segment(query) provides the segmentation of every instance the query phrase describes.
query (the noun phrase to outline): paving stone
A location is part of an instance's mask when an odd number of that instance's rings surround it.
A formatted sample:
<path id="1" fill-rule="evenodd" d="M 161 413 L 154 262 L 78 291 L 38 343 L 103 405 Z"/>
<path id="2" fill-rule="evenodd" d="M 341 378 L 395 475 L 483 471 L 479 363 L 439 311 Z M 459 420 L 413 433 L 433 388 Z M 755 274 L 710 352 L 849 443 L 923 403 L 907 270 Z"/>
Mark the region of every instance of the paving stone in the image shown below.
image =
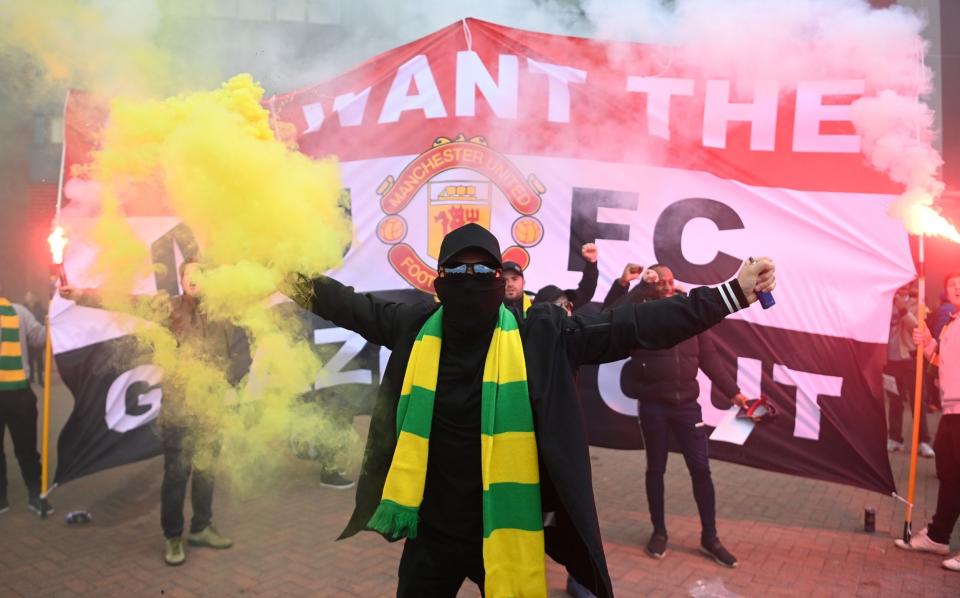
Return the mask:
<path id="1" fill-rule="evenodd" d="M 345 541 L 334 542 L 351 514 L 354 492 L 320 488 L 314 464 L 291 459 L 289 471 L 280 472 L 253 495 L 239 495 L 226 480 L 218 480 L 214 508 L 218 528 L 235 540 L 235 547 L 224 551 L 187 547 L 187 561 L 182 567 L 168 567 L 162 561 L 163 541 L 159 523 L 159 488 L 163 462 L 159 458 L 101 472 L 59 487 L 50 497 L 58 513 L 43 521 L 25 508 L 25 493 L 9 439 L 5 443 L 12 509 L 0 517 L 0 596 L 159 596 L 166 598 L 201 596 L 393 596 L 402 543 L 388 543 L 373 534 L 362 534 Z M 741 561 L 737 570 L 722 569 L 699 553 L 699 520 L 683 458 L 670 456 L 666 480 L 669 551 L 664 560 L 649 559 L 642 549 L 651 532 L 643 484 L 645 465 L 642 452 L 591 449 L 596 497 L 609 566 L 617 596 L 690 596 L 706 588 L 742 596 L 960 596 L 960 575 L 941 569 L 941 557 L 899 551 L 892 543 L 903 532 L 903 504 L 876 493 L 835 484 L 786 476 L 716 461 L 711 464 L 717 492 L 719 533 L 724 543 Z M 922 528 L 934 511 L 937 485 L 932 460 L 922 459 L 918 471 L 914 529 Z M 60 384 L 55 385 L 52 430 L 60 430 L 73 401 Z M 547 570 L 551 598 L 565 596 L 566 570 L 550 561 Z M 905 495 L 908 454 L 891 454 L 894 476 Z M 85 526 L 66 525 L 62 514 L 75 509 L 90 510 L 95 521 Z M 877 533 L 861 532 L 866 506 L 877 508 Z M 463 598 L 480 596 L 478 589 L 468 581 L 458 595 Z M 357 430 L 364 434 L 369 418 L 356 418 Z M 56 456 L 56 438 L 51 439 L 52 454 Z M 960 551 L 955 533 L 953 551 Z"/>

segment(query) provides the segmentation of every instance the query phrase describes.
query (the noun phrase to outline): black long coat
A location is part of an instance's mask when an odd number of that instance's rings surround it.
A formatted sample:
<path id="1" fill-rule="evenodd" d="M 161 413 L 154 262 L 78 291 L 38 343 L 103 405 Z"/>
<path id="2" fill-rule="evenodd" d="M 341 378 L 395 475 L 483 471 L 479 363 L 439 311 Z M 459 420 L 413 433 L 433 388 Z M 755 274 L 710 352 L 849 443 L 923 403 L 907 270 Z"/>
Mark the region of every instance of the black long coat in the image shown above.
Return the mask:
<path id="1" fill-rule="evenodd" d="M 596 315 L 576 315 L 570 318 L 558 307 L 547 303 L 530 309 L 520 327 L 527 369 L 529 393 L 534 410 L 541 471 L 541 488 L 544 513 L 555 513 L 545 531 L 547 553 L 558 562 L 565 565 L 578 581 L 602 598 L 614 596 L 607 569 L 593 495 L 588 446 L 575 384 L 575 373 L 580 365 L 605 363 L 627 358 L 632 348 L 663 349 L 699 333 L 722 320 L 729 312 L 717 288 L 698 288 L 682 300 L 622 306 Z M 357 487 L 355 511 L 340 538 L 347 538 L 364 529 L 379 503 L 396 444 L 396 409 L 404 373 L 417 333 L 437 305 L 429 303 L 404 304 L 378 299 L 369 294 L 361 294 L 327 277 L 312 281 L 312 297 L 300 300 L 315 314 L 392 350 L 373 411 L 362 467 Z M 736 282 L 725 284 L 744 306 L 748 304 Z"/>

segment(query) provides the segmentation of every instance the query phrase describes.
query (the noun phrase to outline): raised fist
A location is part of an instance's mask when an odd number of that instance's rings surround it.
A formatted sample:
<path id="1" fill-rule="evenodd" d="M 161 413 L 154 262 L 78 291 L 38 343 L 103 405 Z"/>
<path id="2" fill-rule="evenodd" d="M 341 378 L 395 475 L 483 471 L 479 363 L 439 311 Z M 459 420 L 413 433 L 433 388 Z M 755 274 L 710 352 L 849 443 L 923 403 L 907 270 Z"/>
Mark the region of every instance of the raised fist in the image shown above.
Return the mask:
<path id="1" fill-rule="evenodd" d="M 596 263 L 598 259 L 598 249 L 596 243 L 585 243 L 581 248 L 581 254 L 587 261 L 592 263 Z"/>

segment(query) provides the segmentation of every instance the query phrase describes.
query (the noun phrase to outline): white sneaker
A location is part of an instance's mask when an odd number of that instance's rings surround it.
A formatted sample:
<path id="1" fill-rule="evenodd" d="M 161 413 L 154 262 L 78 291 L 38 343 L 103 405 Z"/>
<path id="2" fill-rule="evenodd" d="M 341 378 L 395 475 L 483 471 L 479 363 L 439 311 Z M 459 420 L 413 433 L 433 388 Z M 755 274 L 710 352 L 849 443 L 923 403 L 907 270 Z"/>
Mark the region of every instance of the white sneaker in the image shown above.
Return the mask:
<path id="1" fill-rule="evenodd" d="M 897 547 L 905 550 L 928 552 L 941 555 L 949 555 L 949 544 L 941 544 L 930 539 L 927 533 L 927 527 L 912 535 L 909 543 L 904 542 L 902 539 L 896 539 L 895 544 Z M 953 562 L 957 559 L 949 559 Z M 946 566 L 946 560 L 943 565 Z"/>
<path id="2" fill-rule="evenodd" d="M 903 443 L 892 439 L 887 439 L 887 450 L 890 452 L 894 452 L 899 451 L 903 449 Z"/>
<path id="3" fill-rule="evenodd" d="M 934 458 L 935 454 L 934 450 L 930 444 L 926 442 L 921 442 L 918 447 L 920 455 L 925 458 Z"/>
<path id="4" fill-rule="evenodd" d="M 946 569 L 960 572 L 960 552 L 958 554 L 949 559 L 942 561 L 942 566 Z"/>

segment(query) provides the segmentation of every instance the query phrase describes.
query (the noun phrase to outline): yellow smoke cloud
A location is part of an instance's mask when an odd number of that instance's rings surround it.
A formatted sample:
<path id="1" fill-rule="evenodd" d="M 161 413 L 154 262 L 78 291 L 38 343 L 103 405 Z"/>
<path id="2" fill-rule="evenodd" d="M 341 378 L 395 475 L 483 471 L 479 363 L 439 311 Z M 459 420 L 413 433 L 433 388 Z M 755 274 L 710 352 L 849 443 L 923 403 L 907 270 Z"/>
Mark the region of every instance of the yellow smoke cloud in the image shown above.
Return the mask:
<path id="1" fill-rule="evenodd" d="M 167 3 L 154 0 L 8 0 L 0 4 L 0 56 L 9 61 L 11 56 L 28 57 L 41 66 L 45 78 L 49 83 L 79 87 L 107 94 L 145 94 L 171 91 L 207 67 L 195 62 L 187 69 L 175 64 L 174 55 L 166 48 L 175 47 L 182 37 L 175 28 L 177 20 L 169 18 Z"/>
<path id="2" fill-rule="evenodd" d="M 170 313 L 170 299 L 163 296 L 130 303 L 129 292 L 137 280 L 148 274 L 148 249 L 131 228 L 126 215 L 162 212 L 177 216 L 197 236 L 203 270 L 197 277 L 202 294 L 201 312 L 211 321 L 228 321 L 245 329 L 256 361 L 238 394 L 227 381 L 227 366 L 215 339 L 178 344 L 166 326 L 144 326 L 137 336 L 154 351 L 153 361 L 165 370 L 165 402 L 163 418 L 180 418 L 195 431 L 200 469 L 217 460 L 241 491 L 261 485 L 264 473 L 282 471 L 290 455 L 290 439 L 321 444 L 321 452 L 331 460 L 352 442 L 353 430 L 338 428 L 323 410 L 301 403 L 297 397 L 312 386 L 321 366 L 298 322 L 287 319 L 266 302 L 286 274 L 295 271 L 316 276 L 338 263 L 351 237 L 351 225 L 343 209 L 338 168 L 334 160 L 314 161 L 275 138 L 269 114 L 261 105 L 263 91 L 249 75 L 237 75 L 215 91 L 184 94 L 162 101 L 115 99 L 110 105 L 110 118 L 88 175 L 101 186 L 102 211 L 93 234 L 99 250 L 97 268 L 107 306 L 162 323 Z M 218 447 L 223 447 L 220 459 L 214 459 Z"/>
<path id="3" fill-rule="evenodd" d="M 101 133 L 100 148 L 85 174 L 99 187 L 100 214 L 89 235 L 99 254 L 93 272 L 107 308 L 133 313 L 157 324 L 142 326 L 136 334 L 165 372 L 165 419 L 183 418 L 194 430 L 220 429 L 220 435 L 200 431 L 192 441 L 199 447 L 198 467 L 211 466 L 218 446 L 223 446 L 218 467 L 226 468 L 242 490 L 255 486 L 265 472 L 281 472 L 290 455 L 289 439 L 323 445 L 320 452 L 330 458 L 351 441 L 352 429 L 337 428 L 323 411 L 298 402 L 297 397 L 313 383 L 322 366 L 309 345 L 307 332 L 266 304 L 281 278 L 291 270 L 316 275 L 337 264 L 352 232 L 341 206 L 338 170 L 334 161 L 313 161 L 278 140 L 274 132 L 290 125 L 273 122 L 261 104 L 263 89 L 248 75 L 237 76 L 213 91 L 156 99 L 218 80 L 215 54 L 194 51 L 205 34 L 202 25 L 178 13 L 180 2 L 161 0 L 13 0 L 0 2 L 0 73 L 9 74 L 7 84 L 25 88 L 15 96 L 30 96 L 38 73 L 48 88 L 76 87 L 112 99 L 108 124 Z M 178 216 L 198 238 L 204 270 L 198 278 L 203 292 L 203 314 L 212 321 L 226 320 L 246 330 L 256 359 L 247 381 L 236 391 L 228 382 L 222 357 L 201 342 L 178 343 L 167 327 L 172 300 L 164 295 L 133 301 L 130 294 L 136 282 L 150 276 L 150 249 L 126 219 L 131 216 Z"/>

